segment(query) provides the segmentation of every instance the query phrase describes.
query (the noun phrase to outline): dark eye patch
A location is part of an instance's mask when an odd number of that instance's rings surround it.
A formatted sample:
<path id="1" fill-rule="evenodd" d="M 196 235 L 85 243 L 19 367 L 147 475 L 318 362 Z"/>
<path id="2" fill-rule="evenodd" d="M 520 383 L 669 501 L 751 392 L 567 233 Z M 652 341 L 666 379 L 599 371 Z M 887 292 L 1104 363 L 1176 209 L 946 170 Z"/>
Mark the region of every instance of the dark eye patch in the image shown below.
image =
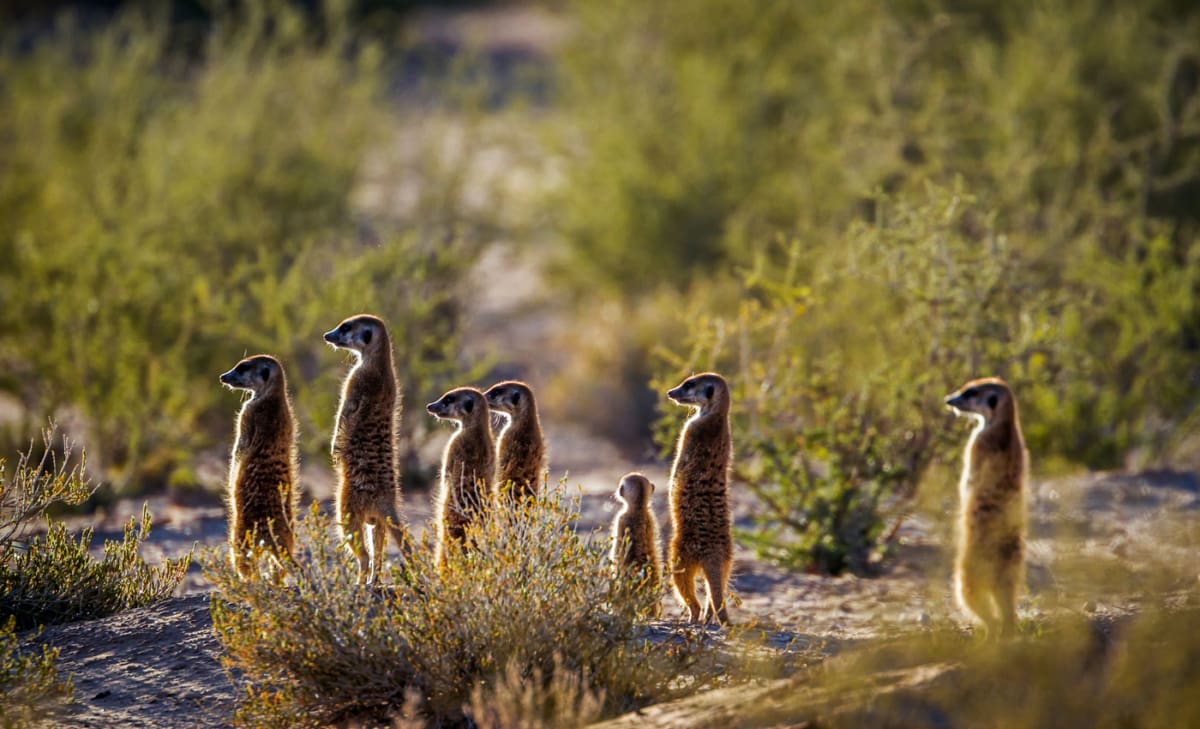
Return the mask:
<path id="1" fill-rule="evenodd" d="M 466 398 L 463 404 L 463 408 L 465 412 L 469 414 L 473 412 L 474 407 L 475 403 L 473 398 Z"/>
<path id="2" fill-rule="evenodd" d="M 995 408 L 998 402 L 998 397 L 994 394 L 990 394 L 987 399 L 987 403 L 989 408 Z"/>
<path id="3" fill-rule="evenodd" d="M 706 399 L 712 399 L 715 393 L 715 385 L 709 383 L 705 388 L 705 395 Z"/>
<path id="4" fill-rule="evenodd" d="M 260 369 L 259 373 L 261 377 L 265 381 L 269 381 L 271 372 L 270 367 L 264 364 Z"/>
<path id="5" fill-rule="evenodd" d="M 515 405 L 519 404 L 521 400 L 521 395 L 520 391 L 513 391 L 511 394 L 511 402 Z"/>
<path id="6" fill-rule="evenodd" d="M 369 345 L 371 342 L 373 337 L 373 333 L 372 329 L 368 328 L 363 331 L 362 339 L 365 345 Z"/>

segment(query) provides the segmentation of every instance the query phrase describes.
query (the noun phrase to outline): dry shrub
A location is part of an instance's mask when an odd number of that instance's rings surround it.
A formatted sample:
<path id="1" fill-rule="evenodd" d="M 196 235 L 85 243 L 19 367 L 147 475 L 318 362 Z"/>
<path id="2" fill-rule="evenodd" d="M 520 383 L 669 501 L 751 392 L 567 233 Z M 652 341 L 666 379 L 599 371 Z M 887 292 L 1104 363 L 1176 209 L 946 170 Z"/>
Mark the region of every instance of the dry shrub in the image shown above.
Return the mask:
<path id="1" fill-rule="evenodd" d="M 471 551 L 453 550 L 440 574 L 430 539 L 417 544 L 409 564 L 386 571 L 387 587 L 356 586 L 357 571 L 342 543 L 332 537 L 330 520 L 315 511 L 301 522 L 294 586 L 283 588 L 259 581 L 240 581 L 224 559 L 212 559 L 206 568 L 217 586 L 213 601 L 214 625 L 227 652 L 227 667 L 248 682 L 236 719 L 244 725 L 314 725 L 345 720 L 378 720 L 415 710 L 432 726 L 464 725 L 469 712 L 477 721 L 508 724 L 520 714 L 533 725 L 576 710 L 591 715 L 627 710 L 666 694 L 683 652 L 652 647 L 634 619 L 654 596 L 614 580 L 603 549 L 591 546 L 573 530 L 578 506 L 553 493 L 510 510 L 492 513 L 468 533 Z"/>
<path id="2" fill-rule="evenodd" d="M 0 459 L 0 619 L 14 619 L 18 628 L 103 617 L 127 609 L 149 605 L 172 595 L 190 564 L 191 554 L 153 566 L 146 564 L 138 554 L 139 545 L 148 537 L 151 520 L 145 507 L 140 519 L 131 518 L 121 541 L 106 541 L 102 560 L 89 554 L 93 531 L 87 528 L 77 537 L 72 536 L 63 524 L 45 517 L 46 534 L 29 536 L 37 523 L 54 503 L 79 504 L 93 491 L 83 474 L 83 457 L 73 466 L 71 443 L 64 443 L 61 456 L 53 455 L 54 432 L 51 428 L 44 433 L 45 456 L 33 458 L 33 447 L 19 457 L 11 478 L 7 474 Z"/>

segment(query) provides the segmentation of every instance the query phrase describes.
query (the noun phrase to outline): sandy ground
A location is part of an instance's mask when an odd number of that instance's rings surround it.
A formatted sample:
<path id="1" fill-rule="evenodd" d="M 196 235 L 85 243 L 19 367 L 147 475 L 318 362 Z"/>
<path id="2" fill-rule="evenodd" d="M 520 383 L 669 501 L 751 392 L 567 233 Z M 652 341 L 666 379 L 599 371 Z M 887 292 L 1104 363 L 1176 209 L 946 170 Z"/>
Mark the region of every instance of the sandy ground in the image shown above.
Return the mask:
<path id="1" fill-rule="evenodd" d="M 1030 500 L 1029 594 L 1022 600 L 1022 617 L 1035 622 L 1054 614 L 1122 615 L 1149 604 L 1177 604 L 1199 600 L 1200 486 L 1194 474 L 1092 474 L 1034 484 Z M 207 582 L 195 565 L 177 597 L 158 605 L 98 620 L 48 628 L 41 639 L 60 649 L 59 669 L 74 676 L 76 691 L 64 726 L 219 726 L 229 722 L 236 689 L 218 662 L 219 651 L 208 612 Z M 897 633 L 963 624 L 951 600 L 946 516 L 914 516 L 901 533 L 900 546 L 881 576 L 832 578 L 783 570 L 738 547 L 733 587 L 741 603 L 731 611 L 734 621 L 764 628 L 773 646 L 827 652 Z M 156 524 L 144 552 L 150 561 L 186 552 L 193 544 L 221 546 L 226 531 L 222 507 L 181 507 L 160 499 L 150 503 Z M 616 507 L 609 496 L 622 469 L 581 473 L 568 488 L 581 494 L 580 530 L 602 543 Z M 118 538 L 123 517 L 140 509 L 140 504 L 122 504 L 96 525 L 98 537 Z M 426 493 L 406 497 L 406 513 L 416 529 L 428 523 L 430 504 Z M 739 525 L 745 526 L 754 502 L 736 484 L 732 490 Z M 667 630 L 681 612 L 673 598 L 667 598 L 667 620 L 658 628 Z M 663 485 L 666 480 L 661 466 L 642 469 Z M 656 501 L 666 530 L 665 497 Z"/>

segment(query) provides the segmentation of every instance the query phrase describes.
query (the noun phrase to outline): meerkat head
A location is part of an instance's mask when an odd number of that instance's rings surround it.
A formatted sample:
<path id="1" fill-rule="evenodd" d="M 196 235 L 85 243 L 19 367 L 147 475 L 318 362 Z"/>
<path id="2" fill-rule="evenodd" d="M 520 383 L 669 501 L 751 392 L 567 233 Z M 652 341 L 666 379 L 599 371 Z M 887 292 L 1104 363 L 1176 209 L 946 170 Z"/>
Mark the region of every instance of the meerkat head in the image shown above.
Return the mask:
<path id="1" fill-rule="evenodd" d="M 643 475 L 635 472 L 625 475 L 620 481 L 616 495 L 617 499 L 626 504 L 632 509 L 639 508 L 648 502 L 655 489 L 655 484 L 650 481 Z"/>
<path id="2" fill-rule="evenodd" d="M 459 421 L 464 424 L 471 421 L 482 418 L 487 418 L 489 413 L 486 400 L 482 392 L 474 388 L 463 387 L 451 390 L 446 393 L 438 400 L 427 405 L 427 411 L 438 419 Z"/>
<path id="3" fill-rule="evenodd" d="M 945 403 L 958 415 L 972 417 L 986 424 L 1006 415 L 1010 417 L 1015 408 L 1015 398 L 1009 386 L 1000 378 L 985 378 L 970 381 L 958 390 L 945 398 Z"/>
<path id="4" fill-rule="evenodd" d="M 727 407 L 729 402 L 729 389 L 726 381 L 721 375 L 714 373 L 703 373 L 686 378 L 681 384 L 667 392 L 668 397 L 678 404 L 696 408 L 705 413 L 713 411 L 723 407 Z"/>
<path id="5" fill-rule="evenodd" d="M 227 388 L 246 390 L 258 395 L 281 386 L 284 377 L 282 367 L 278 360 L 268 355 L 256 355 L 242 360 L 232 369 L 220 375 L 219 379 Z"/>
<path id="6" fill-rule="evenodd" d="M 348 349 L 361 357 L 381 346 L 387 340 L 386 326 L 380 318 L 372 315 L 363 314 L 347 318 L 342 321 L 339 326 L 323 335 L 324 340 L 335 348 Z"/>
<path id="7" fill-rule="evenodd" d="M 525 383 L 517 381 L 506 381 L 494 385 L 484 393 L 489 407 L 493 410 L 512 416 L 529 410 L 533 405 L 534 401 L 532 389 Z"/>

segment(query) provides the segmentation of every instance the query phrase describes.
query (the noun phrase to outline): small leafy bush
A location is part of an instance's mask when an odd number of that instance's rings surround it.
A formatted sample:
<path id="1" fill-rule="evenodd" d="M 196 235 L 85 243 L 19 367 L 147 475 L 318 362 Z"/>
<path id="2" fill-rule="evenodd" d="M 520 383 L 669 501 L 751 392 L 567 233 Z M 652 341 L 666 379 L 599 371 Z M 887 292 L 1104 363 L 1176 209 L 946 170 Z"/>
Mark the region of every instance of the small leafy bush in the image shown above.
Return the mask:
<path id="1" fill-rule="evenodd" d="M 44 645 L 39 652 L 30 652 L 22 649 L 22 639 L 16 635 L 16 619 L 11 617 L 0 628 L 0 700 L 5 708 L 0 718 L 2 729 L 15 729 L 53 720 L 60 705 L 71 697 L 72 680 L 59 681 L 55 667 L 58 650 Z"/>
<path id="2" fill-rule="evenodd" d="M 32 448 L 20 457 L 11 477 L 0 469 L 0 618 L 13 620 L 18 629 L 106 616 L 127 609 L 149 605 L 172 595 L 185 574 L 192 555 L 153 566 L 146 564 L 137 552 L 150 530 L 150 515 L 145 506 L 140 520 L 131 518 L 122 540 L 105 542 L 103 558 L 97 560 L 89 553 L 93 533 L 90 527 L 74 538 L 62 523 L 45 517 L 46 534 L 28 536 L 35 522 L 45 515 L 45 510 L 55 502 L 80 503 L 92 490 L 82 474 L 84 463 L 71 467 L 71 448 L 68 443 L 61 458 L 51 454 L 52 431 L 45 432 L 47 455 L 37 461 L 31 459 Z"/>
<path id="3" fill-rule="evenodd" d="M 744 535 L 761 553 L 789 565 L 829 573 L 869 571 L 879 561 L 929 466 L 936 461 L 955 463 L 965 432 L 952 428 L 942 398 L 969 378 L 994 374 L 1008 378 L 1022 402 L 1034 402 L 1080 371 L 1078 353 L 1056 336 L 1056 325 L 1067 309 L 1059 299 L 1036 286 L 1029 267 L 996 230 L 979 204 L 960 190 L 929 187 L 921 197 L 880 201 L 879 222 L 854 226 L 844 235 L 842 255 L 823 277 L 800 283 L 802 249 L 796 244 L 786 250 L 787 267 L 764 266 L 745 275 L 743 304 L 735 317 L 699 317 L 691 353 L 670 359 L 671 373 L 712 367 L 726 372 L 733 384 L 737 475 L 758 495 L 763 506 L 756 528 Z"/>
<path id="4" fill-rule="evenodd" d="M 301 523 L 294 589 L 238 579 L 225 560 L 215 559 L 206 567 L 217 586 L 212 607 L 215 628 L 227 654 L 227 665 L 249 682 L 236 720 L 253 725 L 318 725 L 355 717 L 374 717 L 415 712 L 435 726 L 464 725 L 471 714 L 480 725 L 508 722 L 515 712 L 531 723 L 577 711 L 584 715 L 618 712 L 667 694 L 673 651 L 650 646 L 641 636 L 635 618 L 652 600 L 643 590 L 615 581 L 604 552 L 585 543 L 572 529 L 577 513 L 556 494 L 490 515 L 469 534 L 475 548 L 469 552 L 453 551 L 439 574 L 430 542 L 418 544 L 405 568 L 392 567 L 387 588 L 360 588 L 344 546 L 330 537 L 330 520 L 314 512 Z"/>

